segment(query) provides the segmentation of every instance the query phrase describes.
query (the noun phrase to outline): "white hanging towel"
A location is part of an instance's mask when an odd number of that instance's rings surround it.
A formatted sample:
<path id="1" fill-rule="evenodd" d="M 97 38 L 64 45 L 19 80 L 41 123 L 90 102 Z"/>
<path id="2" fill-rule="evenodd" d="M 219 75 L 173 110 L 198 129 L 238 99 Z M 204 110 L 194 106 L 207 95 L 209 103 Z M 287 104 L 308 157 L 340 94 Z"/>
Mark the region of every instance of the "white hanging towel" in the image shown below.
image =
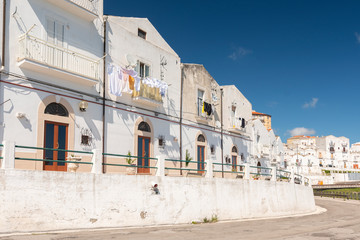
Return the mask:
<path id="1" fill-rule="evenodd" d="M 110 93 L 116 96 L 122 96 L 122 76 L 118 76 L 122 73 L 119 73 L 119 68 L 111 64 L 109 64 L 108 67 L 108 75 L 109 87 Z"/>

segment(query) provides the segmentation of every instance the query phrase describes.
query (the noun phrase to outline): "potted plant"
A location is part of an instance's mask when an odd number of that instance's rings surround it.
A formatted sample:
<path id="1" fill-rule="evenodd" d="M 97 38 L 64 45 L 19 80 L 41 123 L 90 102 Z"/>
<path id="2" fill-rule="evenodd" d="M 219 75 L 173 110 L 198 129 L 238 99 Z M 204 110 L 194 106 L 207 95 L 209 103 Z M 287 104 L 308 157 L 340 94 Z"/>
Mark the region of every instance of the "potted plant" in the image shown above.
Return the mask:
<path id="1" fill-rule="evenodd" d="M 260 176 L 259 174 L 254 174 L 256 175 L 252 175 L 253 180 L 259 180 Z"/>
<path id="2" fill-rule="evenodd" d="M 136 159 L 132 157 L 131 152 L 129 149 L 127 156 L 126 161 L 129 166 L 127 168 L 126 166 L 126 171 L 128 175 L 135 175 L 136 171 L 136 165 L 135 163 Z"/>
<path id="3" fill-rule="evenodd" d="M 73 154 L 71 154 L 67 159 L 67 161 L 71 161 L 71 162 L 67 164 L 67 168 L 69 172 L 76 172 L 79 167 L 79 163 L 74 163 L 76 162 L 80 162 L 82 158 L 83 157 L 77 156 L 76 156 Z"/>

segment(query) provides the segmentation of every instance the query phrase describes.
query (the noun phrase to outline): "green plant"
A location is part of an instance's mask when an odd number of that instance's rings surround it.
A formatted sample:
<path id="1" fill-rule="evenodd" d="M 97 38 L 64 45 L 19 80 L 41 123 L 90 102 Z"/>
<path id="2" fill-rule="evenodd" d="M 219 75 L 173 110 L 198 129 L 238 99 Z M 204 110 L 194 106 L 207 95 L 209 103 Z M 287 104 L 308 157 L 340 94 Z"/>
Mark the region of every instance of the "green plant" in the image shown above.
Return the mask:
<path id="1" fill-rule="evenodd" d="M 185 162 L 186 168 L 192 160 L 192 156 L 191 158 L 190 154 L 188 150 L 186 150 L 186 154 L 185 158 L 186 164 Z"/>
<path id="2" fill-rule="evenodd" d="M 203 220 L 204 223 L 209 223 L 211 221 L 205 217 Z"/>
<path id="3" fill-rule="evenodd" d="M 218 218 L 217 215 L 213 215 L 211 221 L 213 223 L 218 222 Z"/>
<path id="4" fill-rule="evenodd" d="M 127 155 L 128 157 L 127 156 L 126 161 L 129 165 L 133 165 L 135 161 L 135 159 L 131 157 L 132 155 L 131 156 L 131 151 L 129 150 Z"/>

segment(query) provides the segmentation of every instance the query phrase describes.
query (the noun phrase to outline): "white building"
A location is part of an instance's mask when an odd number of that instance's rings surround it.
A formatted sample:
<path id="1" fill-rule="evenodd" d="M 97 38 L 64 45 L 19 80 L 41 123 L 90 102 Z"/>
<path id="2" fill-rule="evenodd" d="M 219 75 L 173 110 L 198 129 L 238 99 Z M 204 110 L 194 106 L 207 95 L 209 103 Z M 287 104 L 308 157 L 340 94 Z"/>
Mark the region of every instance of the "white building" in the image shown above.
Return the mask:
<path id="1" fill-rule="evenodd" d="M 101 148 L 102 136 L 102 107 L 99 99 L 103 89 L 102 73 L 103 65 L 103 25 L 102 20 L 103 0 L 91 1 L 80 0 L 62 1 L 38 0 L 7 0 L 4 19 L 5 23 L 5 37 L 2 42 L 5 50 L 3 53 L 0 86 L 0 101 L 1 105 L 0 126 L 0 141 L 14 141 L 19 145 L 54 148 L 79 149 Z M 35 162 L 18 160 L 16 166 L 22 168 L 53 170 L 66 170 L 64 163 L 56 162 Z M 41 150 L 32 150 L 20 149 L 18 155 L 25 155 L 29 158 L 63 160 L 66 154 L 49 152 L 45 153 Z M 85 113 L 80 110 L 79 103 L 83 101 L 89 102 L 89 109 Z M 82 133 L 93 140 L 82 145 Z"/>
<path id="2" fill-rule="evenodd" d="M 318 137 L 316 139 L 316 145 L 318 148 L 318 154 L 320 161 L 323 166 L 343 168 L 351 168 L 348 163 L 349 157 L 349 151 L 350 143 L 348 138 L 344 137 L 336 137 L 332 135 L 328 135 L 330 136 Z"/>
<path id="3" fill-rule="evenodd" d="M 16 149 L 17 155 L 16 168 L 42 170 L 67 171 L 64 160 L 72 154 L 63 151 L 45 150 L 40 148 L 84 151 L 88 153 L 95 148 L 103 155 L 103 172 L 125 172 L 125 165 L 131 162 L 139 166 L 138 173 L 153 174 L 157 156 L 165 156 L 170 159 L 167 166 L 180 167 L 171 160 L 183 160 L 188 156 L 199 163 L 211 158 L 216 166 L 215 170 L 227 171 L 242 170 L 238 165 L 247 163 L 264 166 L 281 166 L 283 152 L 281 140 L 265 128 L 261 121 L 252 119 L 252 105 L 234 85 L 220 86 L 201 64 L 181 64 L 180 58 L 159 33 L 148 19 L 111 16 L 103 16 L 103 0 L 73 0 L 12 0 L 6 2 L 5 17 L 5 37 L 1 41 L 4 51 L 1 57 L 0 104 L 0 141 L 12 141 L 21 146 L 34 147 Z M 189 166 L 201 173 L 205 164 L 193 164 Z M 92 156 L 80 153 L 83 162 L 88 162 Z M 89 171 L 90 167 L 84 163 L 78 171 Z M 204 102 L 212 109 L 203 110 Z M 134 161 L 127 161 L 128 154 L 133 157 Z M 32 161 L 24 159 L 37 159 Z"/>

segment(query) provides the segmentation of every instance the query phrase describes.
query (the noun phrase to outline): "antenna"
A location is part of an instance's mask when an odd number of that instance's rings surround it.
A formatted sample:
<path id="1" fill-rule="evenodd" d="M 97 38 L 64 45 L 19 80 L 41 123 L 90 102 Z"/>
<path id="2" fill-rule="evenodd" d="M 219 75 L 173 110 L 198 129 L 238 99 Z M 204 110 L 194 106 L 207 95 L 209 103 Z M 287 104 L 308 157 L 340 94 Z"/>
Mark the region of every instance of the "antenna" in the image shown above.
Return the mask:
<path id="1" fill-rule="evenodd" d="M 136 67 L 137 63 L 137 61 L 135 57 L 136 56 L 130 55 L 132 54 L 127 54 L 126 57 L 128 64 L 127 68 L 128 67 L 132 67 L 132 68 Z"/>

